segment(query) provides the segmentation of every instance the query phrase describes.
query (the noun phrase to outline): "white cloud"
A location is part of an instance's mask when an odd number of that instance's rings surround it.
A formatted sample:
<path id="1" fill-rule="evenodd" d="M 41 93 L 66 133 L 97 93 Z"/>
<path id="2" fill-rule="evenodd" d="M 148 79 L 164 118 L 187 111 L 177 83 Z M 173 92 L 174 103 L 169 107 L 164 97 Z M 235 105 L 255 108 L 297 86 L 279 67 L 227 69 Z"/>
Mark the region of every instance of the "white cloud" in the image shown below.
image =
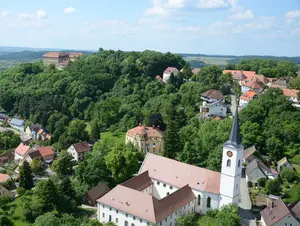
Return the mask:
<path id="1" fill-rule="evenodd" d="M 300 19 L 300 10 L 295 10 L 293 11 L 289 11 L 285 13 L 286 22 L 289 23 L 291 23 L 295 21 L 296 20 Z"/>
<path id="2" fill-rule="evenodd" d="M 233 20 L 249 20 L 254 18 L 254 12 L 253 14 L 252 10 L 247 10 L 243 12 L 240 12 L 232 14 L 229 18 Z"/>
<path id="3" fill-rule="evenodd" d="M 149 24 L 155 22 L 153 21 L 155 20 L 146 18 L 142 18 L 138 20 L 138 24 Z"/>
<path id="4" fill-rule="evenodd" d="M 199 0 L 197 6 L 198 8 L 209 9 L 220 9 L 229 7 L 230 3 L 226 0 Z"/>
<path id="5" fill-rule="evenodd" d="M 77 10 L 73 7 L 69 7 L 64 9 L 64 13 L 69 14 L 71 14 L 75 12 Z"/>
<path id="6" fill-rule="evenodd" d="M 25 14 L 20 14 L 19 18 L 23 20 L 31 20 L 35 19 L 35 14 L 27 14 L 23 13 Z"/>
<path id="7" fill-rule="evenodd" d="M 11 14 L 12 14 L 12 11 L 4 11 L 0 14 L 0 18 L 2 18 L 6 17 Z"/>
<path id="8" fill-rule="evenodd" d="M 40 19 L 46 18 L 47 17 L 47 13 L 43 10 L 38 10 L 37 13 L 37 17 Z"/>
<path id="9" fill-rule="evenodd" d="M 224 28 L 228 27 L 232 25 L 232 22 L 221 21 L 217 21 L 219 22 L 216 22 L 210 25 L 210 28 Z"/>
<path id="10" fill-rule="evenodd" d="M 168 0 L 168 1 L 165 5 L 166 7 L 173 8 L 183 8 L 185 5 L 185 0 Z"/>
<path id="11" fill-rule="evenodd" d="M 168 24 L 158 24 L 160 25 L 156 25 L 152 26 L 152 29 L 157 30 L 168 30 L 172 27 Z"/>
<path id="12" fill-rule="evenodd" d="M 182 27 L 178 27 L 177 30 L 187 32 L 199 32 L 201 31 L 201 27 L 197 26 L 180 26 Z"/>
<path id="13" fill-rule="evenodd" d="M 152 7 L 147 9 L 146 10 L 144 14 L 148 16 L 152 15 L 153 16 L 166 16 L 170 14 L 170 11 L 181 8 L 183 8 L 185 5 L 186 0 L 152 0 Z"/>
<path id="14" fill-rule="evenodd" d="M 292 30 L 290 33 L 290 34 L 295 35 L 300 34 L 300 28 L 299 28 Z"/>
<path id="15" fill-rule="evenodd" d="M 259 20 L 249 23 L 241 25 L 236 26 L 232 29 L 233 33 L 253 32 L 260 31 L 265 31 L 276 28 L 278 26 L 277 22 L 276 17 L 260 17 Z"/>

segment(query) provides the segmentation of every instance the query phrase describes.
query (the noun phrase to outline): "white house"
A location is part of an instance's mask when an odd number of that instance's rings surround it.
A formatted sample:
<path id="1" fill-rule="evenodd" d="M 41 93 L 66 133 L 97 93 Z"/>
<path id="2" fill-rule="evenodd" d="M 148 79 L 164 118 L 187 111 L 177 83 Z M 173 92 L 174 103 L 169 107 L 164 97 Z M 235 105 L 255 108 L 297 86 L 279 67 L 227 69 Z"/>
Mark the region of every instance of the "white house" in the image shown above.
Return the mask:
<path id="1" fill-rule="evenodd" d="M 13 158 L 17 161 L 20 161 L 24 159 L 26 157 L 30 150 L 30 146 L 27 145 L 23 143 L 20 143 L 18 147 L 16 148 L 14 154 L 15 152 L 15 157 Z"/>
<path id="2" fill-rule="evenodd" d="M 24 132 L 25 126 L 25 121 L 20 119 L 14 118 L 10 121 L 11 128 L 12 127 L 20 131 Z"/>
<path id="3" fill-rule="evenodd" d="M 174 67 L 168 67 L 163 73 L 163 81 L 166 82 L 168 81 L 172 73 L 173 73 L 174 76 L 177 76 L 179 73 L 178 69 Z"/>
<path id="4" fill-rule="evenodd" d="M 289 206 L 285 206 L 287 205 L 279 198 L 279 199 L 273 202 L 267 207 L 260 212 L 261 214 L 261 225 L 264 226 L 300 226 L 300 201 L 297 202 Z"/>
<path id="5" fill-rule="evenodd" d="M 284 96 L 288 97 L 289 100 L 295 103 L 298 103 L 299 101 L 298 96 L 299 90 L 291 89 L 282 89 L 283 93 Z"/>
<path id="6" fill-rule="evenodd" d="M 218 116 L 225 117 L 227 113 L 227 106 L 224 102 L 220 101 L 215 102 L 211 103 L 208 103 L 204 101 L 203 104 L 204 105 L 200 107 L 200 112 L 201 114 L 205 114 L 209 116 Z"/>
<path id="7" fill-rule="evenodd" d="M 216 102 L 220 102 L 218 101 L 225 103 L 225 98 L 221 92 L 217 90 L 209 90 L 201 94 L 201 99 L 206 102 L 211 103 Z"/>
<path id="8" fill-rule="evenodd" d="M 218 209 L 224 205 L 231 204 L 238 204 L 240 199 L 240 187 L 242 168 L 243 151 L 244 151 L 239 131 L 238 116 L 237 110 L 229 140 L 223 145 L 222 168 L 221 173 L 183 163 L 160 156 L 148 153 L 136 177 L 129 180 L 122 184 L 117 186 L 101 198 L 97 200 L 97 218 L 101 223 L 112 222 L 118 225 L 137 226 L 156 225 L 175 226 L 177 218 L 185 214 L 194 212 L 202 214 L 214 209 Z"/>
<path id="9" fill-rule="evenodd" d="M 252 81 L 252 80 L 249 81 L 246 79 L 242 81 L 242 85 L 241 89 L 242 93 L 247 92 L 245 91 L 249 91 L 251 90 L 257 92 L 255 93 L 259 93 L 263 91 L 263 89 L 261 85 L 256 81 L 256 79 Z"/>
<path id="10" fill-rule="evenodd" d="M 249 91 L 245 91 L 240 97 L 239 105 L 240 105 L 242 109 L 246 107 L 250 101 L 256 98 L 257 98 L 257 93 L 253 91 L 247 90 Z"/>
<path id="11" fill-rule="evenodd" d="M 73 144 L 69 147 L 67 151 L 72 155 L 74 160 L 77 162 L 82 161 L 84 159 L 84 155 L 88 152 L 90 151 L 90 147 L 88 143 L 84 141 L 79 143 Z"/>

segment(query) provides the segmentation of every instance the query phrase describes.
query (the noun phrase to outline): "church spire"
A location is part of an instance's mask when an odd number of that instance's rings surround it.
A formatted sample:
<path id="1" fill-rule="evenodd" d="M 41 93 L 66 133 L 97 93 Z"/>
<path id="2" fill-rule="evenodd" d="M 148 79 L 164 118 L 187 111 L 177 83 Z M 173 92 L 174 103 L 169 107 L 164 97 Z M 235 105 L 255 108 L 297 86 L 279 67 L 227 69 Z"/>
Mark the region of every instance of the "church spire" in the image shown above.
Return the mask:
<path id="1" fill-rule="evenodd" d="M 226 143 L 226 144 L 231 145 L 235 147 L 239 147 L 241 144 L 241 140 L 239 124 L 238 115 L 238 107 L 237 107 L 235 112 L 233 126 L 232 124 L 232 128 L 229 140 Z"/>

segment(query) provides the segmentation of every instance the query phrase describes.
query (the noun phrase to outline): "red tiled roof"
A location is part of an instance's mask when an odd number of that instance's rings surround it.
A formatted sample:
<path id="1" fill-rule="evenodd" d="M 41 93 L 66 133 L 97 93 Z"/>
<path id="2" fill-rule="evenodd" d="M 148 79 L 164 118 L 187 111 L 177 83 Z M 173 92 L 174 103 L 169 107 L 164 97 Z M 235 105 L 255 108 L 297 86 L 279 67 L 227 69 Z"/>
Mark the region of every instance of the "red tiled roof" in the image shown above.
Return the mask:
<path id="1" fill-rule="evenodd" d="M 138 175 L 123 183 L 122 185 L 126 187 L 131 188 L 136 190 L 141 191 L 148 187 L 152 184 L 152 181 L 150 177 L 149 176 L 148 171 L 146 171 L 143 173 Z"/>
<path id="2" fill-rule="evenodd" d="M 74 148 L 77 153 L 87 152 L 91 149 L 90 148 L 89 144 L 85 141 L 83 142 L 82 142 L 74 144 L 73 145 Z"/>
<path id="3" fill-rule="evenodd" d="M 201 96 L 212 99 L 225 99 L 225 98 L 221 92 L 217 90 L 209 90 L 201 94 Z"/>
<path id="4" fill-rule="evenodd" d="M 10 180 L 10 176 L 8 174 L 4 174 L 0 173 L 0 183 L 5 183 L 9 178 Z"/>
<path id="5" fill-rule="evenodd" d="M 256 72 L 254 71 L 242 71 L 243 75 L 244 75 L 248 78 L 253 77 L 251 76 L 255 76 Z"/>
<path id="6" fill-rule="evenodd" d="M 220 173 L 203 168 L 198 167 L 160 156 L 149 153 L 146 156 L 139 173 L 144 173 L 142 172 L 148 171 L 150 177 L 177 187 L 182 187 L 188 184 L 192 188 L 203 191 L 215 194 L 220 194 Z"/>
<path id="7" fill-rule="evenodd" d="M 20 143 L 18 147 L 15 149 L 15 153 L 16 153 L 22 156 L 26 155 L 30 148 L 30 146 L 25 145 L 27 144 Z"/>
<path id="8" fill-rule="evenodd" d="M 257 80 L 265 85 L 269 83 L 270 81 L 271 80 L 263 75 L 255 75 L 255 77 Z"/>
<path id="9" fill-rule="evenodd" d="M 252 89 L 260 89 L 262 88 L 258 83 L 255 78 L 254 81 L 252 78 L 249 82 L 249 80 L 244 80 L 242 81 L 242 85 L 248 87 Z"/>
<path id="10" fill-rule="evenodd" d="M 40 153 L 42 157 L 45 157 L 50 155 L 54 155 L 54 152 L 51 146 L 47 146 L 43 147 L 38 147 L 37 149 Z"/>
<path id="11" fill-rule="evenodd" d="M 159 128 L 148 127 L 140 125 L 136 127 L 127 131 L 127 135 L 133 135 L 152 137 L 156 137 L 160 138 L 163 137 L 163 132 L 158 129 Z"/>
<path id="12" fill-rule="evenodd" d="M 232 78 L 236 80 L 241 80 L 245 78 L 245 75 L 243 75 L 242 71 L 238 70 L 224 70 L 223 72 L 224 74 L 228 73 L 232 74 Z"/>
<path id="13" fill-rule="evenodd" d="M 269 226 L 273 225 L 278 222 L 286 216 L 291 214 L 289 210 L 285 204 L 281 199 L 279 199 L 274 202 L 273 207 L 267 207 L 260 212 L 262 217 L 263 218 L 266 225 Z"/>
<path id="14" fill-rule="evenodd" d="M 193 74 L 198 74 L 201 70 L 201 68 L 194 68 L 192 71 Z"/>
<path id="15" fill-rule="evenodd" d="M 82 56 L 84 54 L 80 52 L 71 52 L 69 55 L 69 57 L 76 57 L 74 58 Z"/>
<path id="16" fill-rule="evenodd" d="M 184 186 L 173 193 L 160 200 L 159 200 L 152 196 L 142 192 L 121 185 L 117 185 L 117 186 L 101 198 L 96 201 L 98 202 L 107 205 L 122 211 L 146 220 L 153 223 L 157 223 L 164 219 L 172 213 L 178 209 L 191 202 L 196 198 L 191 189 L 188 185 Z"/>
<path id="17" fill-rule="evenodd" d="M 163 72 L 166 73 L 171 73 L 177 71 L 178 71 L 178 69 L 174 67 L 169 67 Z"/>
<path id="18" fill-rule="evenodd" d="M 240 99 L 247 101 L 251 101 L 249 100 L 253 99 L 254 96 L 257 95 L 256 92 L 250 91 L 251 90 L 244 92 L 240 97 Z"/>
<path id="19" fill-rule="evenodd" d="M 298 201 L 289 206 L 289 208 L 294 217 L 296 217 L 300 223 L 300 201 Z"/>
<path id="20" fill-rule="evenodd" d="M 57 58 L 66 56 L 70 56 L 69 55 L 68 53 L 56 52 L 49 52 L 43 55 L 43 57 Z"/>
<path id="21" fill-rule="evenodd" d="M 284 96 L 291 97 L 296 97 L 297 99 L 299 91 L 300 90 L 290 89 L 282 89 L 283 93 Z"/>

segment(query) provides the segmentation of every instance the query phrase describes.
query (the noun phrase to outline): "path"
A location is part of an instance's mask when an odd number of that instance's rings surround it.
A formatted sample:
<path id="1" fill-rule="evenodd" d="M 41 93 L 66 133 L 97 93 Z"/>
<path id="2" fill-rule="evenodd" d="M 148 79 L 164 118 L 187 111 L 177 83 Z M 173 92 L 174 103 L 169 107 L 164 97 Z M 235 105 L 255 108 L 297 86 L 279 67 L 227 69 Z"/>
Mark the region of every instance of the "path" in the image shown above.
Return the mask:
<path id="1" fill-rule="evenodd" d="M 251 211 L 252 206 L 247 185 L 246 179 L 245 178 L 241 178 L 240 197 L 239 209 L 239 213 L 242 218 L 242 225 L 245 226 L 256 226 L 255 218 Z"/>

